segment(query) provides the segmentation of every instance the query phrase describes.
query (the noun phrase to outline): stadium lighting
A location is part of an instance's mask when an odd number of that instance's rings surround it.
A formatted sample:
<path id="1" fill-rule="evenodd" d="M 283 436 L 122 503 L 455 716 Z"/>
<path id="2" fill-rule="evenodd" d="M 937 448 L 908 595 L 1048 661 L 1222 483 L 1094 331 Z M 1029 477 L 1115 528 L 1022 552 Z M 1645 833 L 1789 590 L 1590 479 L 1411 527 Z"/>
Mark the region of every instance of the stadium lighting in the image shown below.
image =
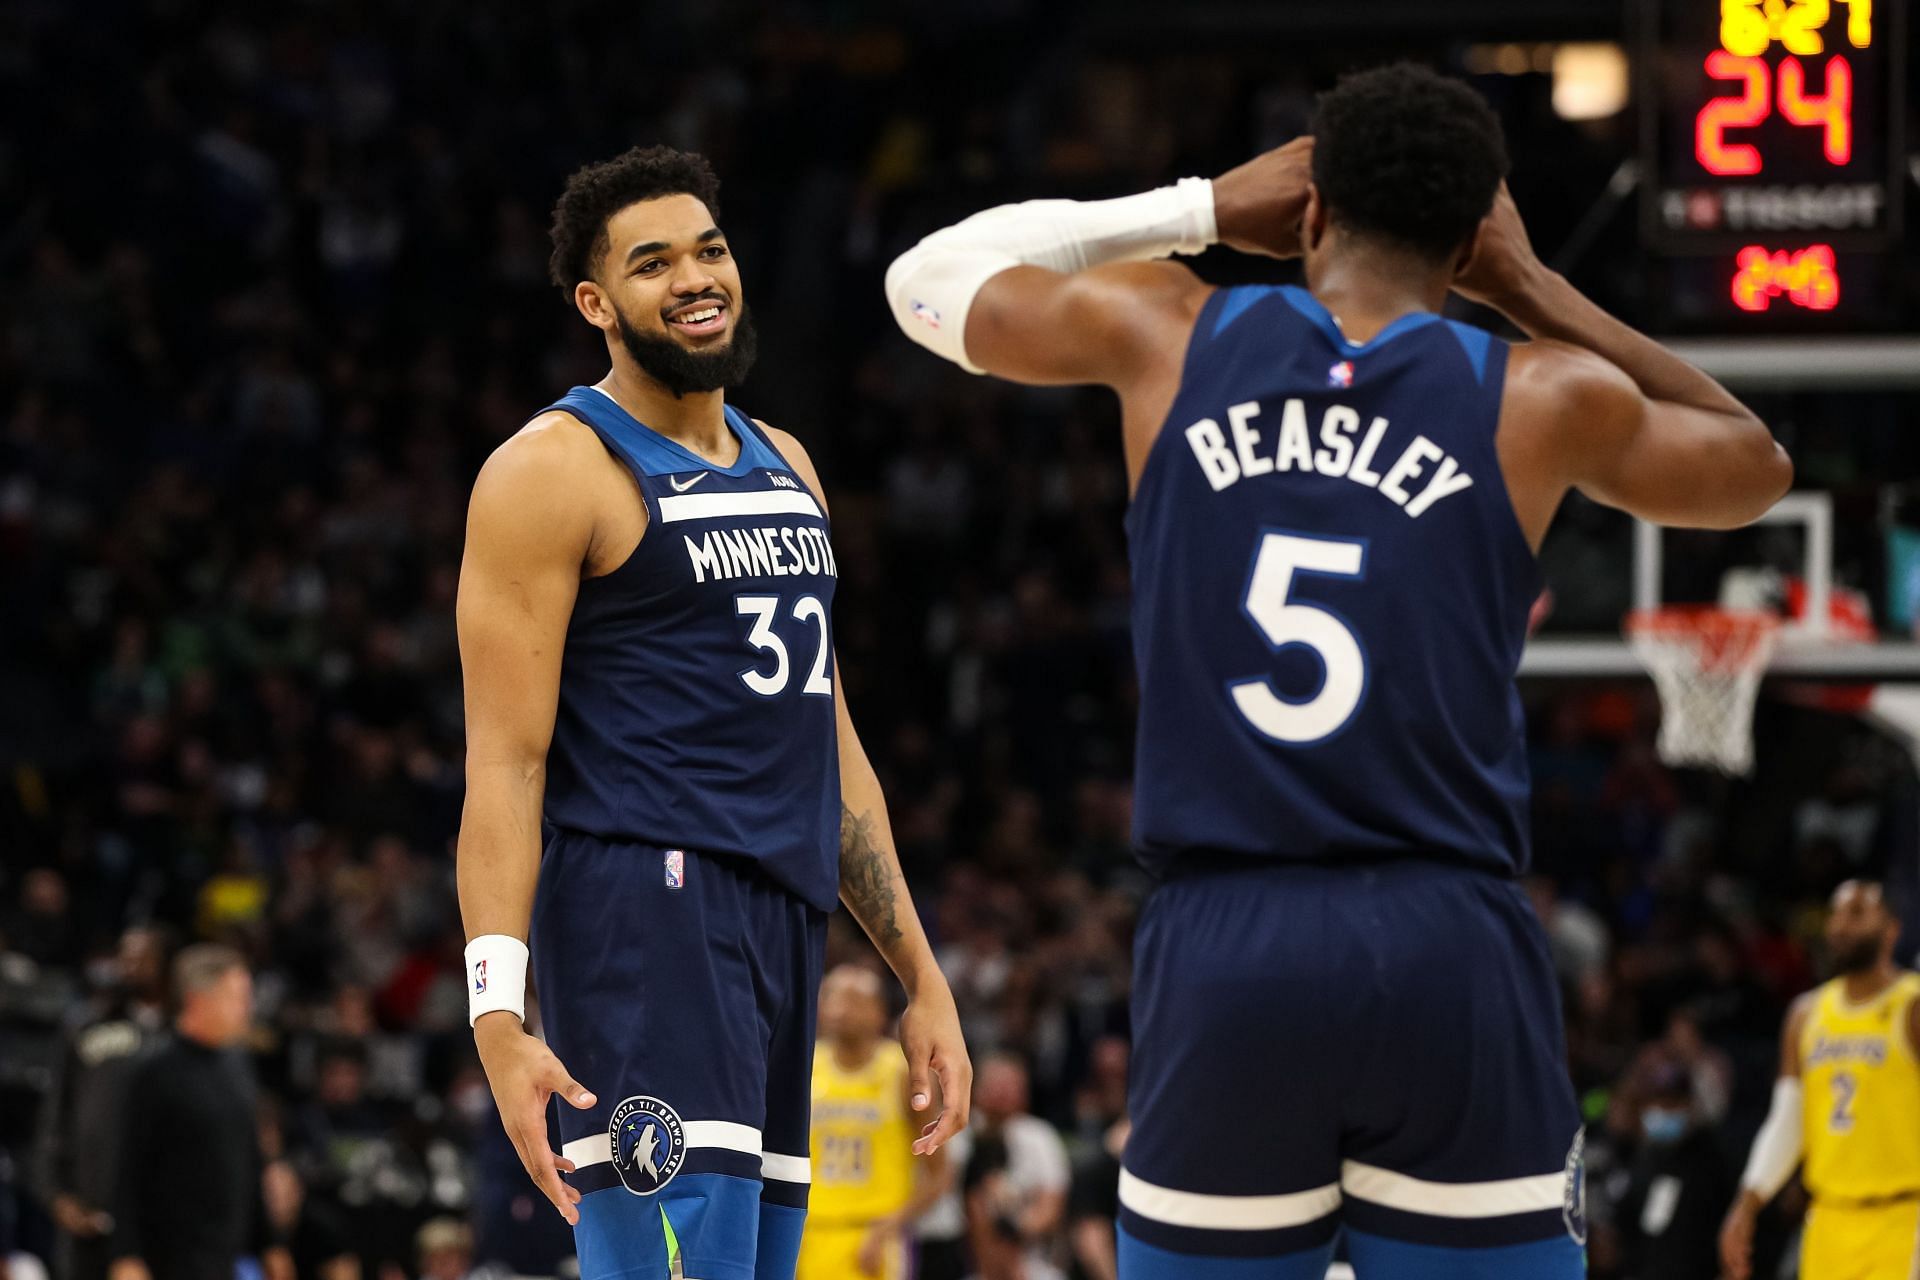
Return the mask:
<path id="1" fill-rule="evenodd" d="M 1628 60 L 1622 47 L 1612 42 L 1561 44 L 1554 49 L 1552 60 L 1552 106 L 1557 115 L 1570 122 L 1610 118 L 1623 110 L 1628 100 L 1630 77 Z"/>

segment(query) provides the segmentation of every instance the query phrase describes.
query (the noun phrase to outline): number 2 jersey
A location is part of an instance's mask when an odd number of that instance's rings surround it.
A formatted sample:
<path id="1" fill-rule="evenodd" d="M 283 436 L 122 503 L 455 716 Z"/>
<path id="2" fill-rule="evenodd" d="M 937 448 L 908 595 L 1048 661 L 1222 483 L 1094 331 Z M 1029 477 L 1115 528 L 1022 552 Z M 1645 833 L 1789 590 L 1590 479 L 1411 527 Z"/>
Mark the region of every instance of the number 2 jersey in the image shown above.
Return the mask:
<path id="1" fill-rule="evenodd" d="M 1523 718 L 1514 679 L 1540 577 L 1505 488 L 1494 443 L 1509 347 L 1483 331 L 1424 312 L 1403 316 L 1366 343 L 1349 343 L 1328 311 L 1304 288 L 1250 286 L 1217 290 L 1199 313 L 1177 397 L 1146 461 L 1127 520 L 1134 583 L 1133 628 L 1140 685 L 1134 840 L 1143 863 L 1163 874 L 1185 859 L 1231 857 L 1329 862 L 1413 855 L 1517 874 L 1528 862 L 1528 781 Z"/>
<path id="2" fill-rule="evenodd" d="M 648 528 L 630 558 L 607 575 L 582 580 L 566 637 L 543 813 L 547 824 L 614 842 L 633 841 L 747 860 L 799 897 L 826 912 L 836 903 L 840 800 L 830 618 L 837 572 L 824 508 L 755 423 L 730 405 L 724 416 L 742 446 L 734 466 L 720 468 L 642 424 L 596 387 L 575 387 L 552 407 L 582 420 L 632 473 L 647 509 Z M 672 876 L 671 864 L 636 873 Z"/>
<path id="3" fill-rule="evenodd" d="M 1870 1200 L 1920 1193 L 1920 1069 L 1907 1030 L 1910 1005 L 1920 994 L 1920 974 L 1904 973 L 1881 994 L 1859 1005 L 1847 1001 L 1843 980 L 1836 979 L 1819 988 L 1799 1036 L 1805 1148 L 1804 1182 L 1818 1199 Z"/>

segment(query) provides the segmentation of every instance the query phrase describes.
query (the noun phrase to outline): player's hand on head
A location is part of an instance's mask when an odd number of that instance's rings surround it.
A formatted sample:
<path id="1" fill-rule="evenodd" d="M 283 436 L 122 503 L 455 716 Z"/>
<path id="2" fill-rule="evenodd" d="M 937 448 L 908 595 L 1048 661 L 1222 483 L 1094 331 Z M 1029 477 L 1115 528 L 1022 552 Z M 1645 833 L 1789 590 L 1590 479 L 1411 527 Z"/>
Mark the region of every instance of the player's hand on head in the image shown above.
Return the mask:
<path id="1" fill-rule="evenodd" d="M 1453 290 L 1470 300 L 1500 309 L 1508 302 L 1524 294 L 1543 267 L 1535 253 L 1508 186 L 1503 181 L 1492 208 L 1481 223 L 1472 253 L 1454 279 Z"/>
<path id="2" fill-rule="evenodd" d="M 1242 252 L 1282 258 L 1301 255 L 1301 226 L 1305 213 L 1311 180 L 1312 136 L 1303 136 L 1256 157 L 1218 177 L 1213 181 L 1216 227 L 1221 242 Z"/>
<path id="3" fill-rule="evenodd" d="M 569 1224 L 577 1224 L 580 1193 L 561 1178 L 561 1173 L 575 1171 L 573 1162 L 552 1151 L 548 1144 L 546 1116 L 549 1098 L 557 1095 L 574 1108 L 585 1110 L 595 1104 L 595 1095 L 573 1077 L 543 1041 L 526 1033 L 512 1013 L 498 1012 L 483 1016 L 475 1026 L 476 1043 L 504 1128 L 530 1177 Z"/>

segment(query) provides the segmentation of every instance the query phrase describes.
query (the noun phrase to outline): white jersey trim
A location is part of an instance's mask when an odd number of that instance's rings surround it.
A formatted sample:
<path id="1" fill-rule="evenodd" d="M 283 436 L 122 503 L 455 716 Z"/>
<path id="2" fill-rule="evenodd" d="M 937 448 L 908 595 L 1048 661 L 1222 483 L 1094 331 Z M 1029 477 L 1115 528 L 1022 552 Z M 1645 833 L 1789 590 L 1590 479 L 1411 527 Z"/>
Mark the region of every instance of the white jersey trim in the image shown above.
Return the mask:
<path id="1" fill-rule="evenodd" d="M 715 1120 L 683 1121 L 683 1135 L 687 1149 L 722 1149 L 761 1157 L 763 1177 L 792 1183 L 811 1183 L 810 1162 L 807 1157 L 762 1152 L 762 1131 L 744 1124 Z M 611 1161 L 611 1146 L 608 1134 L 600 1133 L 567 1142 L 561 1154 L 580 1170 Z"/>
<path id="2" fill-rule="evenodd" d="M 1567 1184 L 1566 1171 L 1494 1181 L 1453 1183 L 1428 1181 L 1355 1161 L 1345 1161 L 1342 1167 L 1341 1186 L 1347 1195 L 1390 1209 L 1452 1219 L 1476 1219 L 1563 1208 Z"/>
<path id="3" fill-rule="evenodd" d="M 1338 1210 L 1341 1200 L 1340 1186 L 1334 1184 L 1299 1192 L 1274 1195 L 1220 1195 L 1180 1191 L 1149 1183 L 1123 1168 L 1119 1177 L 1119 1203 L 1143 1217 L 1173 1226 L 1223 1230 L 1270 1230 L 1310 1224 Z"/>
<path id="4" fill-rule="evenodd" d="M 795 514 L 824 519 L 821 508 L 811 495 L 800 490 L 767 489 L 758 491 L 699 493 L 658 497 L 657 501 L 662 523 L 736 516 Z"/>
<path id="5" fill-rule="evenodd" d="M 810 1158 L 802 1156 L 783 1155 L 769 1152 L 762 1155 L 763 1178 L 798 1184 L 811 1184 Z"/>

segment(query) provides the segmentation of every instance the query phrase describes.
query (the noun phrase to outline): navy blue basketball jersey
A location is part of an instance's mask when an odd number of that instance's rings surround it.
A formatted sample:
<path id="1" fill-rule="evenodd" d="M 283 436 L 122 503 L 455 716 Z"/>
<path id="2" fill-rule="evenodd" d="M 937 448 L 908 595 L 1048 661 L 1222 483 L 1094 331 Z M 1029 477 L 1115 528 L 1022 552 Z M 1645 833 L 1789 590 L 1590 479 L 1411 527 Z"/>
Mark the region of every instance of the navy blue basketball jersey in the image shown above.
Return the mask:
<path id="1" fill-rule="evenodd" d="M 1161 872 L 1186 855 L 1322 861 L 1418 855 L 1513 873 L 1527 865 L 1527 773 L 1521 708 L 1514 682 L 1539 573 L 1504 486 L 1494 442 L 1509 348 L 1482 331 L 1421 312 L 1400 318 L 1366 344 L 1347 342 L 1333 317 L 1303 288 L 1254 286 L 1217 290 L 1198 316 L 1177 398 L 1145 464 L 1128 518 L 1134 585 L 1133 626 L 1141 688 L 1134 843 L 1147 867 Z"/>
<path id="2" fill-rule="evenodd" d="M 840 800 L 830 619 L 837 568 L 821 503 L 751 419 L 729 405 L 724 416 L 742 446 L 735 465 L 720 468 L 642 424 L 597 388 L 576 387 L 553 406 L 585 422 L 636 478 L 649 520 L 634 554 L 612 573 L 582 580 L 566 637 L 555 726 L 549 753 L 544 817 L 548 825 L 613 841 L 641 842 L 754 861 L 770 877 L 821 910 L 831 910 L 837 897 Z"/>

